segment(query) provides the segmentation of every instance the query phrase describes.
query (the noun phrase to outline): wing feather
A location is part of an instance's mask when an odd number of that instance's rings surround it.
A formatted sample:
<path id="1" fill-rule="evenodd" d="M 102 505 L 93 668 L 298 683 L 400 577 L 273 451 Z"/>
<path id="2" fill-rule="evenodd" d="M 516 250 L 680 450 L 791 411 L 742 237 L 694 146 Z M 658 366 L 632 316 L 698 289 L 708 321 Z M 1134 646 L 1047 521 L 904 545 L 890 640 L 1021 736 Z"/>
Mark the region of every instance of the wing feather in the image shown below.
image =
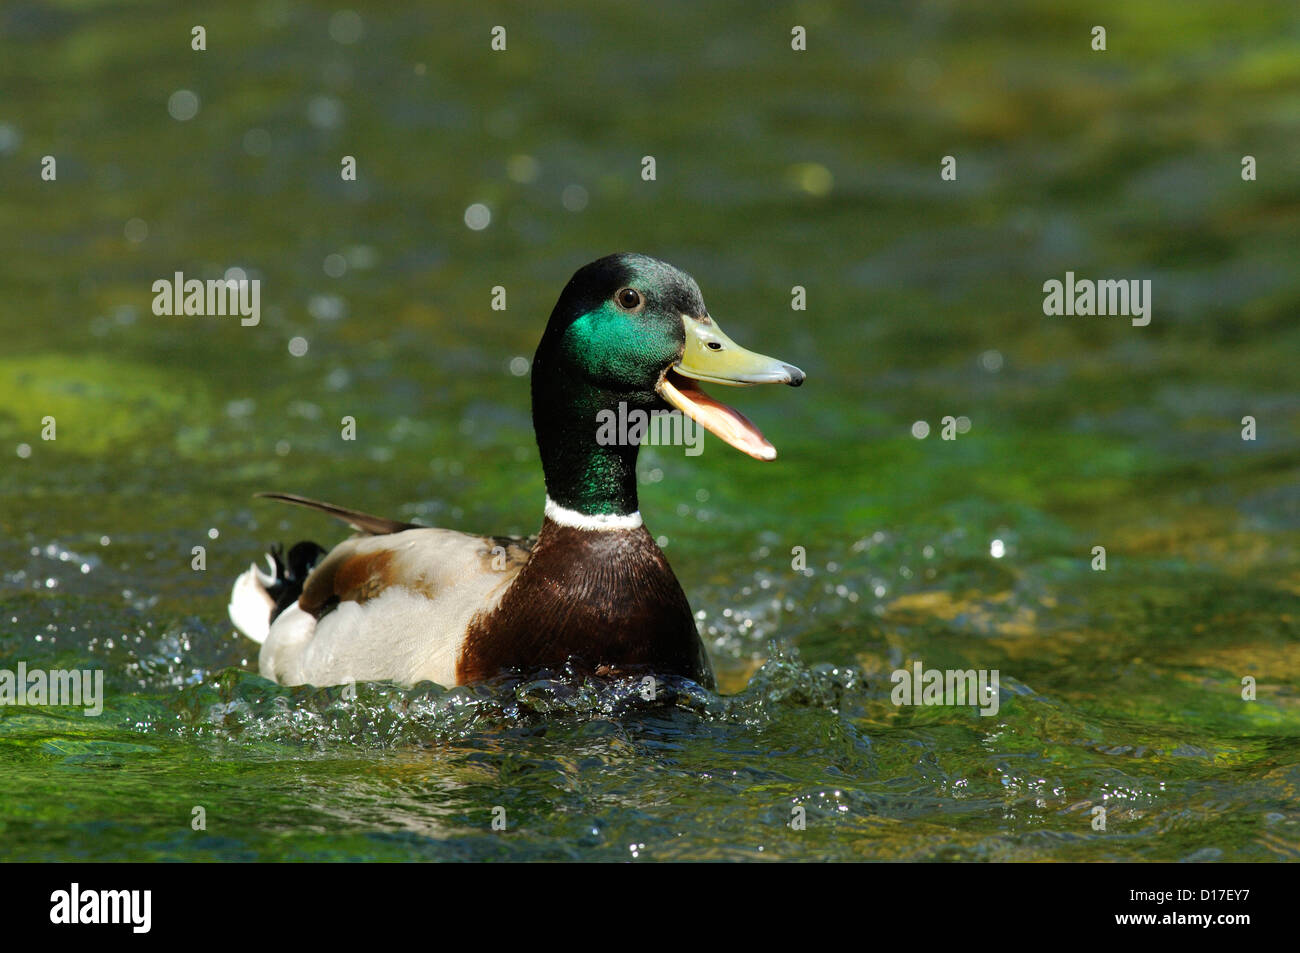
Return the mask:
<path id="1" fill-rule="evenodd" d="M 292 494 L 270 492 L 256 493 L 256 497 L 275 500 L 323 512 L 346 523 L 359 532 L 371 535 L 384 535 L 401 532 L 410 529 L 418 528 L 418 524 L 392 520 L 385 518 Z"/>

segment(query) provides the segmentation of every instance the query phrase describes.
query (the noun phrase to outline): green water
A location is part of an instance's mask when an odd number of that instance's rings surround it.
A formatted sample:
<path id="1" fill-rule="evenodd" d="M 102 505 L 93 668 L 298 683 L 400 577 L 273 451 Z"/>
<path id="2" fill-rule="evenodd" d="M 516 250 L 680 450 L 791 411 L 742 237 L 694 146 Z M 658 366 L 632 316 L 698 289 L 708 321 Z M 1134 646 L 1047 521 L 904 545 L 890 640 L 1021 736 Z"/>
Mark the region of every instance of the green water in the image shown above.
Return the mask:
<path id="1" fill-rule="evenodd" d="M 102 668 L 108 696 L 102 716 L 49 707 L 0 707 L 0 855 L 8 859 L 634 859 L 1300 860 L 1300 387 L 1299 189 L 1300 27 L 1294 5 L 1169 3 L 804 4 L 766 13 L 746 4 L 569 5 L 566 13 L 515 5 L 358 4 L 362 36 L 328 4 L 231 2 L 194 16 L 167 2 L 5 4 L 0 23 L 0 668 Z M 250 498 L 275 488 L 464 531 L 534 532 L 544 495 L 529 423 L 527 381 L 510 363 L 530 356 L 558 292 L 576 266 L 615 249 L 653 253 L 695 274 L 713 314 L 737 341 L 804 367 L 807 386 L 747 391 L 735 400 L 782 452 L 764 466 L 710 439 L 697 459 L 667 447 L 642 453 L 641 507 L 699 614 L 722 694 L 673 683 L 655 706 L 637 703 L 634 688 L 544 680 L 467 688 L 282 689 L 255 675 L 256 650 L 226 622 L 229 583 L 270 541 L 342 538 L 328 520 Z M 151 284 L 176 272 L 211 279 L 236 266 L 262 281 L 262 321 L 153 315 Z M 1151 278 L 1153 320 L 1043 316 L 1041 283 L 1069 271 L 1088 278 Z M 928 668 L 998 669 L 999 709 L 894 706 L 889 673 L 918 659 Z M 198 94 L 198 115 L 181 122 L 167 108 L 177 89 Z M 970 419 L 955 441 L 939 439 L 944 415 Z M 472 203 L 490 208 L 487 229 L 465 226 Z M 507 52 L 488 51 L 490 27 L 507 25 Z M 789 50 L 794 23 L 809 29 L 808 52 Z M 1093 24 L 1108 26 L 1108 51 L 1089 49 Z M 340 180 L 341 156 L 357 157 L 358 181 Z M 207 52 L 189 49 L 193 24 L 207 27 Z M 940 181 L 942 156 L 958 158 L 958 180 Z M 1242 155 L 1256 156 L 1258 181 L 1241 181 Z M 807 311 L 790 310 L 793 285 L 807 288 Z M 40 180 L 43 155 L 56 156 L 57 180 Z M 356 418 L 357 441 L 340 440 L 342 417 Z M 508 289 L 507 311 L 489 308 L 496 285 Z M 657 181 L 640 179 L 644 155 L 656 157 Z M 1257 418 L 1257 440 L 1241 440 L 1243 416 Z M 1093 546 L 1106 547 L 1106 572 L 1091 569 Z"/>

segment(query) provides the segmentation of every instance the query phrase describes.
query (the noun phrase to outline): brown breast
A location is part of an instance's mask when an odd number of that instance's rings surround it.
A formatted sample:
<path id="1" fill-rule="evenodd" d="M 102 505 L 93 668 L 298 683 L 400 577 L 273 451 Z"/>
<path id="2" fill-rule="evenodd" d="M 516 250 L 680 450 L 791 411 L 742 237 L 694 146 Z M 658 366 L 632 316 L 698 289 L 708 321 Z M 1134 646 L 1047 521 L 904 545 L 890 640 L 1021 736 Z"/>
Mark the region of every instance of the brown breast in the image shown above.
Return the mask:
<path id="1" fill-rule="evenodd" d="M 644 527 L 626 530 L 584 530 L 560 525 L 547 518 L 529 560 L 495 609 L 472 622 L 457 665 L 458 683 L 478 681 L 511 670 L 559 669 L 571 660 L 579 669 L 653 673 L 688 677 L 712 687 L 712 673 L 688 603 L 663 554 Z"/>

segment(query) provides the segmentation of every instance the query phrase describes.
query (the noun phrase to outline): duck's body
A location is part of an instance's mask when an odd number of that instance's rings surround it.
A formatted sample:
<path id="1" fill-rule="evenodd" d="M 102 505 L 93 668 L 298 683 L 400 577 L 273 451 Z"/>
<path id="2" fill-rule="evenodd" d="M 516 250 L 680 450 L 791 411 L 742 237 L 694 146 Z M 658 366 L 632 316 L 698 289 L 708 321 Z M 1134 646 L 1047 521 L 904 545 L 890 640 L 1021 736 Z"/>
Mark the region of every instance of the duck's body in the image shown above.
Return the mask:
<path id="1" fill-rule="evenodd" d="M 508 670 L 558 670 L 569 664 L 592 671 L 674 673 L 711 685 L 712 674 L 687 601 L 661 550 L 642 524 L 592 529 L 575 524 L 561 508 L 551 506 L 538 536 L 523 538 L 475 536 L 445 529 L 412 528 L 386 534 L 357 536 L 336 546 L 309 574 L 299 596 L 269 623 L 275 576 L 250 567 L 238 580 L 230 611 L 246 634 L 263 643 L 258 664 L 263 675 L 285 684 L 333 685 L 353 681 L 392 680 L 406 685 L 428 680 L 447 686 L 475 682 Z M 247 618 L 236 615 L 240 604 L 253 607 Z"/>
<path id="2" fill-rule="evenodd" d="M 576 273 L 558 302 L 533 364 L 534 421 L 548 492 L 542 529 L 531 539 L 479 536 L 397 522 L 296 497 L 269 495 L 319 509 L 347 521 L 361 533 L 325 553 L 313 544 L 298 544 L 285 562 L 274 554 L 270 575 L 252 567 L 237 579 L 230 604 L 232 622 L 261 645 L 260 671 L 280 683 L 328 685 L 371 680 L 454 685 L 479 681 L 507 671 L 557 670 L 569 665 L 597 673 L 652 673 L 683 676 L 710 685 L 713 677 L 687 599 L 636 508 L 635 444 L 610 444 L 597 439 L 597 417 L 620 403 L 657 410 L 673 406 L 758 459 L 771 459 L 776 453 L 744 417 L 706 397 L 688 377 L 733 384 L 803 381 L 799 369 L 738 348 L 715 328 L 690 277 L 652 258 L 624 255 L 599 260 Z"/>

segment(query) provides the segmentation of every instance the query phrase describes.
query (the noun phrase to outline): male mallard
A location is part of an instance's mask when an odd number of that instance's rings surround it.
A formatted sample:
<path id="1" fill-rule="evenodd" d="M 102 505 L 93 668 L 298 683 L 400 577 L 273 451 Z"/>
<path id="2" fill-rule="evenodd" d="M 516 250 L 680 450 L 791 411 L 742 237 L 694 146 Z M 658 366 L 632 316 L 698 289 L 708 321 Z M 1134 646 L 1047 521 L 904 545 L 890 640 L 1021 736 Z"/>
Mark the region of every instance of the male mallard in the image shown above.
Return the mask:
<path id="1" fill-rule="evenodd" d="M 287 685 L 389 680 L 409 685 L 426 679 L 448 686 L 481 680 L 505 671 L 560 669 L 567 661 L 596 673 L 645 671 L 687 677 L 711 686 L 712 672 L 686 597 L 638 511 L 635 470 L 636 440 L 609 441 L 609 413 L 680 411 L 728 443 L 760 460 L 773 460 L 777 451 L 745 417 L 703 393 L 697 380 L 735 386 L 777 382 L 798 386 L 806 375 L 791 365 L 741 348 L 724 335 L 708 313 L 694 279 L 669 264 L 643 255 L 618 253 L 582 267 L 568 282 L 551 315 L 532 365 L 532 415 L 548 495 L 540 534 L 527 539 L 473 535 L 393 521 L 289 495 L 266 494 L 340 517 L 361 533 L 326 552 L 311 542 L 295 545 L 285 560 L 273 550 L 269 575 L 252 565 L 234 584 L 229 611 L 233 623 L 260 645 L 260 673 Z"/>

